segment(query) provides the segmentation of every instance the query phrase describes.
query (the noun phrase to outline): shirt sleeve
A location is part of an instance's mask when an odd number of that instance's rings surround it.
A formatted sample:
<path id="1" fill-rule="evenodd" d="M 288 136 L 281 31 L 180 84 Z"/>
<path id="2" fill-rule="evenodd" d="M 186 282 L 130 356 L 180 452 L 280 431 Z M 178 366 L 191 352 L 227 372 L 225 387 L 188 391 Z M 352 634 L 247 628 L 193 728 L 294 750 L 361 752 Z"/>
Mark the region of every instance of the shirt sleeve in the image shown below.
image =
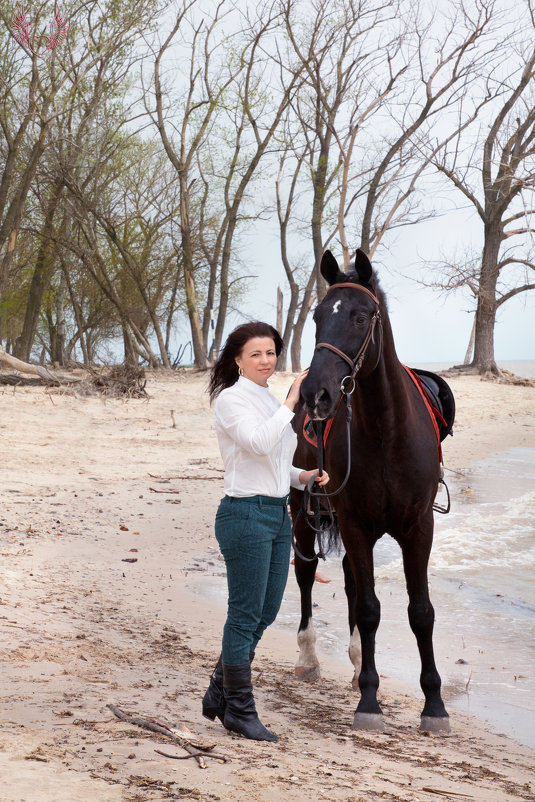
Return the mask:
<path id="1" fill-rule="evenodd" d="M 306 485 L 300 482 L 299 476 L 303 469 L 295 467 L 296 466 L 291 466 L 290 473 L 290 486 L 300 490 L 304 490 Z"/>
<path id="2" fill-rule="evenodd" d="M 214 410 L 215 419 L 228 435 L 245 451 L 258 455 L 268 455 L 279 441 L 284 431 L 294 416 L 293 412 L 285 405 L 281 405 L 274 414 L 262 423 L 258 424 L 258 416 L 251 408 L 251 401 L 227 395 L 218 397 Z"/>

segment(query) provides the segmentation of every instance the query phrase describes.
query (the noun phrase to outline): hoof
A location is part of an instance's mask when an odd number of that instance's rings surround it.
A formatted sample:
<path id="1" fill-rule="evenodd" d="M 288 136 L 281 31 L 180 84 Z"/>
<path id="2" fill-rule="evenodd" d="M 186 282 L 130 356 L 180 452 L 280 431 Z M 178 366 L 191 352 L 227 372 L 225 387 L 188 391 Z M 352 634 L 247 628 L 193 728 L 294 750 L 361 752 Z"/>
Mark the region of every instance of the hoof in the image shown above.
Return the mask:
<path id="1" fill-rule="evenodd" d="M 433 733 L 449 733 L 451 730 L 449 717 L 443 717 L 421 716 L 420 731 L 427 731 Z"/>
<path id="2" fill-rule="evenodd" d="M 294 671 L 296 677 L 303 681 L 308 682 L 314 682 L 320 679 L 321 675 L 319 664 L 313 667 L 296 665 Z"/>
<path id="3" fill-rule="evenodd" d="M 375 714 L 356 712 L 354 716 L 353 725 L 353 729 L 372 731 L 384 731 L 385 727 L 383 717 L 381 714 Z"/>

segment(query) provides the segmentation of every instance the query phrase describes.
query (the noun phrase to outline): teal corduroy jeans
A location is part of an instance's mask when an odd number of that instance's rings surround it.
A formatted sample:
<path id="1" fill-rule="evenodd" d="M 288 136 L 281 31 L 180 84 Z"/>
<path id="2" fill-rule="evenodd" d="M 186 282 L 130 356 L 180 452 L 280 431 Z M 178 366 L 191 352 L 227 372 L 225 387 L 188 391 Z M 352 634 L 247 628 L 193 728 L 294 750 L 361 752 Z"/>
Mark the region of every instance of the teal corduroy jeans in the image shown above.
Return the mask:
<path id="1" fill-rule="evenodd" d="M 227 568 L 228 602 L 227 617 L 223 632 L 222 651 L 223 663 L 227 665 L 240 665 L 248 661 L 264 631 L 276 618 L 281 604 L 288 575 L 291 545 L 291 526 L 287 504 L 287 497 L 279 498 L 255 496 L 241 498 L 225 496 L 221 501 L 216 515 L 215 532 Z"/>

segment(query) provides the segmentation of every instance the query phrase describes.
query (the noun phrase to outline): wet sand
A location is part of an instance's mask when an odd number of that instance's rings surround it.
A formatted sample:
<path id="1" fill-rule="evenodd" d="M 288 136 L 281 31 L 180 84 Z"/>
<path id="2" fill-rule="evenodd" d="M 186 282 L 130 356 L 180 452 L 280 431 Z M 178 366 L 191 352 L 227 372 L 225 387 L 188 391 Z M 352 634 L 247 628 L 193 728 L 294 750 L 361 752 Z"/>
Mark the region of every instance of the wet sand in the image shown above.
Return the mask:
<path id="1" fill-rule="evenodd" d="M 149 400 L 124 401 L 81 398 L 41 388 L 0 389 L 2 464 L 0 627 L 1 631 L 0 796 L 3 802 L 56 802 L 177 799 L 214 800 L 393 800 L 470 799 L 491 802 L 534 798 L 535 751 L 493 733 L 477 718 L 450 710 L 452 733 L 443 737 L 418 731 L 422 699 L 388 676 L 381 679 L 381 699 L 387 726 L 385 733 L 363 733 L 350 729 L 357 697 L 351 686 L 351 667 L 322 654 L 322 678 L 317 684 L 300 684 L 293 674 L 297 646 L 294 633 L 272 626 L 261 643 L 253 672 L 258 706 L 264 722 L 280 735 L 279 745 L 261 744 L 227 735 L 221 725 L 202 718 L 199 704 L 219 648 L 224 609 L 207 589 L 197 593 L 196 588 L 220 570 L 212 520 L 222 491 L 221 465 L 202 374 L 190 372 L 149 376 Z M 451 378 L 458 409 L 454 438 L 448 439 L 445 460 L 450 469 L 463 472 L 476 460 L 515 444 L 534 443 L 535 388 L 490 384 L 475 377 Z M 177 760 L 157 754 L 156 749 L 182 757 L 186 753 L 169 739 L 116 719 L 106 705 L 183 724 L 227 758 L 227 763 L 207 758 L 205 770 L 193 759 Z M 283 396 L 293 377 L 277 375 L 272 382 L 273 391 Z"/>

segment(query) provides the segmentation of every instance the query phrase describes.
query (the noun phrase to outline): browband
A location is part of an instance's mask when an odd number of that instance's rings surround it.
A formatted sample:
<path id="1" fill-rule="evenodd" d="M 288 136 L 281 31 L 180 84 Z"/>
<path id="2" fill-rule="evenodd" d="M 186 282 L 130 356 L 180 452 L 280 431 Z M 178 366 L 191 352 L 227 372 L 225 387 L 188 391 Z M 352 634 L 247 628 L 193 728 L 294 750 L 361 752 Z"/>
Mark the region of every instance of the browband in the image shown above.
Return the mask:
<path id="1" fill-rule="evenodd" d="M 342 282 L 333 284 L 328 287 L 327 291 L 328 293 L 331 289 L 340 288 L 355 288 L 365 293 L 374 301 L 377 306 L 379 306 L 379 301 L 375 295 L 371 291 L 365 287 L 359 284 L 351 282 Z"/>

